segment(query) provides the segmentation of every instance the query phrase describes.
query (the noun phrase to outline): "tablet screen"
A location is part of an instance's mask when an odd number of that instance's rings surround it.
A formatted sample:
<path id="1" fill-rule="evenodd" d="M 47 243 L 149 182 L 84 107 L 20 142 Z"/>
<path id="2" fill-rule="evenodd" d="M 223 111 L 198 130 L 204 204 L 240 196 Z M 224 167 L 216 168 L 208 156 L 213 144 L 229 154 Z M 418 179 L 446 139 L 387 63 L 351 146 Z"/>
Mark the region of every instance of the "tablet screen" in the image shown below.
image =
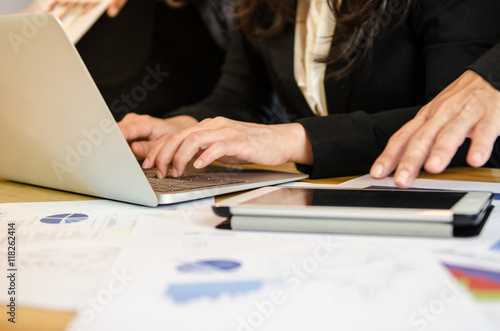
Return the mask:
<path id="1" fill-rule="evenodd" d="M 329 189 L 280 188 L 280 189 L 247 201 L 242 204 L 247 205 L 271 205 L 284 206 L 288 205 L 301 206 L 326 206 L 349 207 L 376 207 L 399 208 L 432 209 L 451 209 L 467 192 L 432 191 L 392 190 L 351 190 Z"/>

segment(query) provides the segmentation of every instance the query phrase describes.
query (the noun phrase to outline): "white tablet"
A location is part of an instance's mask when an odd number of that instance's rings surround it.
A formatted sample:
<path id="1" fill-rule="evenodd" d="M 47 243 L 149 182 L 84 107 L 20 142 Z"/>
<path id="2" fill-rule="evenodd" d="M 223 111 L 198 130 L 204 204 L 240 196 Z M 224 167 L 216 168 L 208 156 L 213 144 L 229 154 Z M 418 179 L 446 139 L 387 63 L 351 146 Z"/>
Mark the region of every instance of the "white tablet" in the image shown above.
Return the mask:
<path id="1" fill-rule="evenodd" d="M 405 235 L 450 237 L 455 236 L 473 236 L 478 234 L 487 218 L 494 195 L 490 192 L 478 192 L 427 190 L 414 190 L 346 189 L 321 189 L 278 187 L 266 187 L 222 201 L 213 207 L 214 211 L 217 215 L 230 218 L 220 228 L 229 227 L 235 230 L 255 230 L 363 234 Z"/>

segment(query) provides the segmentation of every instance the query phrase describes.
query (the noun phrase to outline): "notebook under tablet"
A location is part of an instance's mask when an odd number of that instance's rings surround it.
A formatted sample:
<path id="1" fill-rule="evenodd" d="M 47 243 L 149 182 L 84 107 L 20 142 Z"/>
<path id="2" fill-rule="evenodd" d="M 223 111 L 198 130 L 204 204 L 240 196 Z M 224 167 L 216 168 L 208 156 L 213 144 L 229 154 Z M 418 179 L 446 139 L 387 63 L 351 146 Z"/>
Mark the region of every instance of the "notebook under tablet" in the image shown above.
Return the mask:
<path id="1" fill-rule="evenodd" d="M 67 37 L 59 21 L 50 14 L 41 13 L 37 14 L 0 16 L 0 178 L 78 193 L 149 206 L 179 202 L 302 179 L 305 175 L 230 167 L 210 167 L 203 171 L 189 172 L 179 181 L 174 180 L 158 183 L 154 175 L 145 175 L 122 135 L 112 115 L 74 46 Z M 154 192 L 152 185 L 159 190 Z"/>

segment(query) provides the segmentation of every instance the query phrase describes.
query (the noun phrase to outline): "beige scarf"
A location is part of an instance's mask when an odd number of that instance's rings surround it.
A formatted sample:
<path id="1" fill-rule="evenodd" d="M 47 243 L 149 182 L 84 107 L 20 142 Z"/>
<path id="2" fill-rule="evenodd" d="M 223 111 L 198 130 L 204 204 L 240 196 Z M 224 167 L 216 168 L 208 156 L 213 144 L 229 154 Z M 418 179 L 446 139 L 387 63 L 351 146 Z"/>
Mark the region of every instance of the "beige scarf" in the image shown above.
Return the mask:
<path id="1" fill-rule="evenodd" d="M 331 8 L 329 7 L 328 0 L 299 0 L 297 10 L 297 20 L 295 33 L 294 50 L 294 71 L 295 79 L 313 113 L 318 116 L 324 116 L 328 115 L 328 110 L 324 85 L 326 64 L 317 62 L 317 59 L 326 57 L 329 53 L 331 46 L 331 42 L 335 27 L 335 20 Z"/>

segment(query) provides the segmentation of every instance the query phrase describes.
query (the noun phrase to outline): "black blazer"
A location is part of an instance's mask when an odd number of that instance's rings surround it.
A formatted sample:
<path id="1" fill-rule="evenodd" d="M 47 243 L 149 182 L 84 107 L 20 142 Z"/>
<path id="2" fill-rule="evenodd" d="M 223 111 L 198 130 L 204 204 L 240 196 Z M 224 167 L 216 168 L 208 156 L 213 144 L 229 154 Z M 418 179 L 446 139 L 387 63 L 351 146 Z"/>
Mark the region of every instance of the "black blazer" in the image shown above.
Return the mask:
<path id="1" fill-rule="evenodd" d="M 305 127 L 313 148 L 314 167 L 301 166 L 301 170 L 308 172 L 313 178 L 367 173 L 374 160 L 382 151 L 391 135 L 414 116 L 420 108 L 460 75 L 471 64 L 500 39 L 500 0 L 417 0 L 404 24 L 388 33 L 380 34 L 374 42 L 371 63 L 368 59 L 350 76 L 340 81 L 330 79 L 325 82 L 329 116 L 317 117 L 313 115 L 295 81 L 293 70 L 293 55 L 294 25 L 290 26 L 277 40 L 252 45 L 239 33 L 234 36 L 228 51 L 222 77 L 211 97 L 194 106 L 183 108 L 168 115 L 187 114 L 199 119 L 220 115 L 239 120 L 266 123 L 284 122 L 286 118 L 300 123 Z M 452 165 L 465 165 L 467 141 L 454 158 Z M 386 27 L 392 25 L 398 18 L 393 6 L 393 13 L 388 11 L 381 20 Z M 487 166 L 500 166 L 498 147 Z M 278 97 L 286 113 L 285 117 L 273 101 L 273 90 Z"/>
<path id="2" fill-rule="evenodd" d="M 78 43 L 77 47 L 101 93 L 116 120 L 120 120 L 129 112 L 159 116 L 183 106 L 193 104 L 209 96 L 220 77 L 231 27 L 231 0 L 191 0 L 189 5 L 175 9 L 166 5 L 163 0 L 129 0 L 117 18 L 111 19 L 104 14 Z M 154 89 L 142 90 L 141 94 L 132 94 L 143 86 L 145 78 L 153 71 L 162 73 L 160 79 Z"/>
<path id="3" fill-rule="evenodd" d="M 122 82 L 143 71 L 150 55 L 154 36 L 155 13 L 157 0 L 129 0 L 116 18 L 109 18 L 105 13 L 77 44 L 77 48 L 98 85 L 104 87 Z M 192 5 L 198 12 L 213 40 L 222 50 L 226 49 L 232 29 L 233 20 L 231 14 L 233 7 L 233 0 L 218 1 L 192 0 Z M 182 30 L 176 32 L 182 35 Z"/>

